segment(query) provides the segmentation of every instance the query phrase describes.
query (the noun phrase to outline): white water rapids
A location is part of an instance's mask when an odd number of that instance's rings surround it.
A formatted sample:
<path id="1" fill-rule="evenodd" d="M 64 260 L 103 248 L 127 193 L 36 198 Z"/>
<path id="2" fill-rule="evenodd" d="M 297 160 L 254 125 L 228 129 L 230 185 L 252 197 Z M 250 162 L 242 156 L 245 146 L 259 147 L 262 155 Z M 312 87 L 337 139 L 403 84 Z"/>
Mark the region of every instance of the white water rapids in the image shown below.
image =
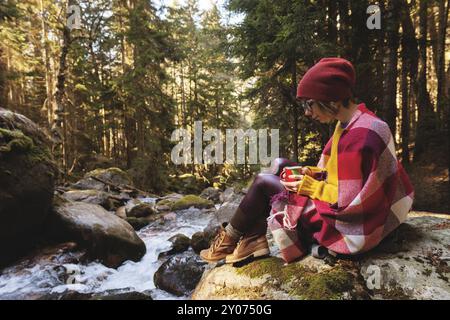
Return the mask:
<path id="1" fill-rule="evenodd" d="M 92 262 L 85 265 L 81 264 L 67 263 L 68 259 L 62 256 L 55 259 L 42 259 L 38 256 L 27 262 L 17 264 L 0 271 L 0 299 L 31 299 L 47 295 L 58 294 L 68 290 L 84 293 L 98 293 L 110 290 L 119 290 L 125 292 L 150 292 L 153 299 L 186 299 L 190 297 L 178 298 L 166 292 L 155 288 L 152 276 L 166 259 L 158 260 L 159 253 L 169 250 L 172 245 L 167 239 L 179 233 L 190 237 L 195 233 L 204 229 L 212 218 L 213 214 L 204 210 L 191 208 L 176 212 L 174 220 L 166 220 L 164 224 L 157 222 L 152 223 L 139 231 L 137 233 L 145 243 L 147 250 L 145 256 L 138 262 L 127 261 L 117 269 L 109 268 L 98 262 Z M 57 272 L 63 269 L 71 275 L 70 281 L 61 278 Z M 145 198 L 144 202 L 154 202 L 154 198 Z M 68 255 L 67 252 L 60 255 Z"/>

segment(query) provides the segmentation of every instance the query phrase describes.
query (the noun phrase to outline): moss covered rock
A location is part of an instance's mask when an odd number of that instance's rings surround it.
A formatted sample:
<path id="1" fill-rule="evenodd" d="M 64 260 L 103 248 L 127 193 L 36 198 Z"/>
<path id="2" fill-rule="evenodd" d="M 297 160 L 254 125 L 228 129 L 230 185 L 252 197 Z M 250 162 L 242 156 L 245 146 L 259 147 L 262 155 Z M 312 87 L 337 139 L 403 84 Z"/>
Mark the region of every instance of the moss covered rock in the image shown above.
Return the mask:
<path id="1" fill-rule="evenodd" d="M 349 297 L 356 281 L 354 274 L 342 266 L 332 267 L 317 262 L 310 257 L 300 262 L 285 265 L 281 259 L 277 257 L 268 258 L 254 261 L 240 268 L 236 268 L 228 265 L 213 269 L 206 273 L 197 287 L 193 295 L 193 299 L 307 299 L 319 300 L 344 299 Z"/>
<path id="2" fill-rule="evenodd" d="M 309 256 L 297 262 L 285 265 L 279 256 L 254 261 L 241 267 L 235 267 L 228 265 L 212 268 L 204 274 L 193 294 L 192 299 L 365 299 L 450 299 L 450 267 L 449 263 L 450 249 L 448 240 L 450 236 L 450 216 L 420 212 L 411 212 L 406 222 L 390 235 L 375 249 L 363 255 L 336 260 L 333 264 Z"/>
<path id="3" fill-rule="evenodd" d="M 42 227 L 50 207 L 54 189 L 55 167 L 48 147 L 49 141 L 43 131 L 34 123 L 22 115 L 0 108 L 0 265 L 20 256 L 22 252 L 32 246 L 36 237 L 41 233 Z"/>
<path id="4" fill-rule="evenodd" d="M 115 167 L 104 169 L 96 169 L 85 174 L 84 178 L 72 185 L 75 189 L 93 189 L 107 191 L 110 187 L 106 184 L 102 183 L 101 181 L 107 182 L 117 186 L 131 186 L 133 185 L 131 177 L 124 171 Z M 97 178 L 102 181 L 95 180 Z"/>
<path id="5" fill-rule="evenodd" d="M 172 199 L 168 198 L 162 200 L 157 203 L 157 208 L 165 206 L 166 207 L 173 211 L 187 209 L 193 207 L 201 209 L 206 208 L 210 208 L 214 206 L 213 202 L 195 195 L 187 195 L 178 199 L 176 198 Z"/>
<path id="6" fill-rule="evenodd" d="M 321 268 L 314 267 L 307 263 L 294 263 L 285 265 L 281 258 L 272 257 L 263 260 L 251 263 L 237 270 L 237 274 L 246 275 L 252 278 L 262 277 L 268 274 L 273 280 L 272 284 L 283 284 L 290 289 L 289 294 L 296 298 L 303 299 L 324 300 L 339 299 L 343 297 L 343 293 L 347 292 L 353 287 L 353 275 L 341 266 L 334 268 Z"/>

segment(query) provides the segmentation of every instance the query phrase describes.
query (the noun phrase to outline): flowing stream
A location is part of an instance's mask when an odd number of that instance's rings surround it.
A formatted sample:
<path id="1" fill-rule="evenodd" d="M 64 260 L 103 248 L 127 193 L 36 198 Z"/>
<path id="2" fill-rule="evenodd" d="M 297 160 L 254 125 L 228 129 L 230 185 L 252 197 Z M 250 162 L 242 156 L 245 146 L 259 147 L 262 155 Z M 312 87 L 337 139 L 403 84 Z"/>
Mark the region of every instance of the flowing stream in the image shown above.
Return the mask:
<path id="1" fill-rule="evenodd" d="M 191 237 L 195 232 L 202 231 L 214 216 L 210 211 L 197 209 L 192 207 L 185 210 L 177 211 L 175 215 L 164 223 L 154 222 L 137 232 L 146 245 L 147 252 L 140 262 L 127 261 L 117 269 L 109 268 L 98 262 L 92 262 L 88 264 L 70 263 L 72 253 L 63 253 L 49 259 L 43 255 L 39 255 L 2 270 L 0 274 L 0 299 L 32 299 L 49 296 L 56 296 L 68 290 L 84 293 L 98 293 L 113 290 L 121 292 L 149 292 L 153 299 L 188 299 L 189 297 L 176 297 L 155 287 L 153 280 L 154 273 L 167 258 L 158 260 L 159 253 L 169 250 L 172 244 L 167 239 L 179 233 Z M 145 198 L 140 200 L 146 202 L 153 203 L 155 198 Z"/>

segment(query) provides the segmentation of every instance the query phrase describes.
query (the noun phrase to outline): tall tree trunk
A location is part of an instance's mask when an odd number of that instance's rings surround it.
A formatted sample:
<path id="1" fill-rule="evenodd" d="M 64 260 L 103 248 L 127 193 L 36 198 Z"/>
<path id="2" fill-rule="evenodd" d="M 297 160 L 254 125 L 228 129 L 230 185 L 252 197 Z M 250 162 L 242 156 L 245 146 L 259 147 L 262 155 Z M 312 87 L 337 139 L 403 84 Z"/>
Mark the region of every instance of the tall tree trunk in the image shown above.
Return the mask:
<path id="1" fill-rule="evenodd" d="M 186 97 L 185 93 L 184 76 L 183 63 L 181 60 L 180 64 L 181 72 L 181 77 L 180 75 L 181 81 L 181 96 L 182 100 L 181 103 L 182 117 L 183 127 L 187 128 L 186 127 L 187 123 Z"/>
<path id="2" fill-rule="evenodd" d="M 387 19 L 386 26 L 387 31 L 386 32 L 387 41 L 386 46 L 386 64 L 383 77 L 384 81 L 383 117 L 389 126 L 395 139 L 396 133 L 396 115 L 397 107 L 396 103 L 397 89 L 397 83 L 398 69 L 397 71 L 398 58 L 397 54 L 399 45 L 399 36 L 398 32 L 399 26 L 399 0 L 390 0 L 386 12 Z"/>
<path id="3" fill-rule="evenodd" d="M 7 70 L 6 65 L 2 59 L 3 55 L 3 50 L 0 46 L 0 107 L 1 107 L 5 108 L 7 103 L 7 96 L 6 91 L 7 93 L 6 87 L 7 83 L 6 82 L 6 74 Z"/>
<path id="4" fill-rule="evenodd" d="M 47 119 L 48 127 L 51 127 L 54 121 L 54 105 L 53 80 L 53 75 L 50 64 L 50 49 L 48 41 L 48 28 L 45 16 L 44 4 L 44 0 L 40 0 L 41 21 L 42 35 L 42 44 L 43 48 L 42 52 L 43 56 L 43 60 L 45 67 L 46 93 L 46 101 L 44 104 L 44 110 L 47 114 Z"/>
<path id="5" fill-rule="evenodd" d="M 402 57 L 401 80 L 402 109 L 401 125 L 401 129 L 402 159 L 402 163 L 405 165 L 409 164 L 409 156 L 410 158 L 409 149 L 410 122 L 409 111 L 409 90 L 408 92 L 409 84 L 408 78 L 409 62 L 410 64 L 409 57 L 407 51 L 407 44 L 404 37 L 402 37 Z"/>
<path id="6" fill-rule="evenodd" d="M 437 44 L 437 66 L 436 70 L 437 82 L 437 104 L 436 108 L 440 119 L 444 119 L 444 107 L 450 103 L 449 98 L 445 89 L 446 88 L 445 81 L 446 81 L 445 74 L 445 46 L 448 20 L 450 4 L 450 0 L 439 0 L 439 24 Z M 444 122 L 444 126 L 449 124 Z M 447 5 L 444 3 L 447 2 Z"/>
<path id="7" fill-rule="evenodd" d="M 418 77 L 417 86 L 418 120 L 418 124 L 416 136 L 414 155 L 415 160 L 419 158 L 423 153 L 426 145 L 430 143 L 430 135 L 436 130 L 435 125 L 434 116 L 427 87 L 427 18 L 428 0 L 421 0 L 419 7 L 419 28 L 420 32 L 419 47 L 419 54 L 420 66 L 421 66 Z"/>
<path id="8" fill-rule="evenodd" d="M 56 116 L 54 120 L 54 124 L 53 128 L 55 129 L 62 140 L 62 159 L 63 161 L 62 166 L 65 174 L 67 174 L 68 166 L 68 155 L 67 136 L 68 132 L 67 129 L 67 120 L 66 113 L 67 109 L 65 95 L 65 86 L 67 67 L 67 57 L 69 50 L 71 42 L 71 37 L 70 30 L 65 24 L 62 28 L 63 35 L 61 51 L 59 59 L 59 68 L 57 78 L 56 91 L 55 95 L 56 109 Z"/>

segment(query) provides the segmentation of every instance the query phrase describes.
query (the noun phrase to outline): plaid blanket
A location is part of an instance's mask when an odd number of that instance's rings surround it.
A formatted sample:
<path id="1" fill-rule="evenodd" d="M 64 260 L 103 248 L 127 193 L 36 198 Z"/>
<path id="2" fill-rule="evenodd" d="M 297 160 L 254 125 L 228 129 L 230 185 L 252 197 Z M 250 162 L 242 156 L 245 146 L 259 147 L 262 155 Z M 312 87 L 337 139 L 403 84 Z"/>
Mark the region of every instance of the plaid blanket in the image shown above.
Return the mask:
<path id="1" fill-rule="evenodd" d="M 403 167 L 396 157 L 394 141 L 388 125 L 368 110 L 364 104 L 360 104 L 356 112 L 342 134 L 338 146 L 338 203 L 331 204 L 293 193 L 284 192 L 273 197 L 271 202 L 272 208 L 268 223 L 270 229 L 285 261 L 290 262 L 306 254 L 308 241 L 316 242 L 334 252 L 341 254 L 356 254 L 364 252 L 374 247 L 385 237 L 405 220 L 412 205 L 414 193 L 413 188 Z M 330 155 L 332 138 L 323 151 L 318 167 L 325 168 L 326 162 Z"/>

